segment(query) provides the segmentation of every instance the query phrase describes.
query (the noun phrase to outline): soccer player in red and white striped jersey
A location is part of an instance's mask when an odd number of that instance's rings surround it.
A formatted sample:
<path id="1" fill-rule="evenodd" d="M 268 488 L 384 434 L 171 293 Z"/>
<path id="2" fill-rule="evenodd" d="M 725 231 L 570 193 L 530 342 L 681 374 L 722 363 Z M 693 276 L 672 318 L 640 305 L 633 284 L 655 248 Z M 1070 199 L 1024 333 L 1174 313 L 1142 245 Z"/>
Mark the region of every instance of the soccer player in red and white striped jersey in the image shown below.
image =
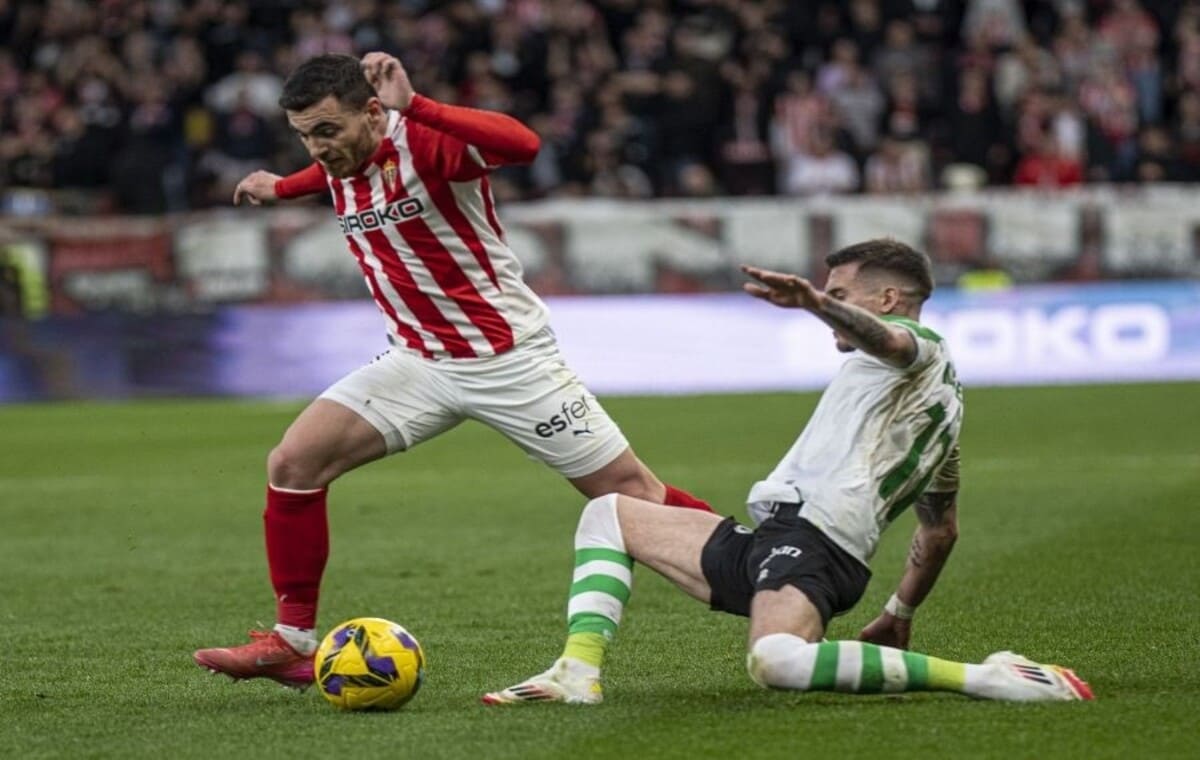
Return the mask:
<path id="1" fill-rule="evenodd" d="M 256 203 L 329 190 L 349 248 L 386 323 L 391 350 L 332 385 L 297 417 L 269 457 L 265 525 L 268 562 L 276 600 L 276 626 L 270 632 L 252 631 L 253 643 L 235 647 L 198 650 L 193 657 L 200 666 L 238 678 L 268 677 L 292 687 L 311 684 L 319 585 L 328 554 L 326 495 L 331 481 L 360 465 L 412 447 L 470 418 L 489 424 L 534 457 L 554 468 L 590 499 L 615 492 L 665 504 L 709 510 L 708 504 L 659 480 L 635 455 L 616 425 L 563 359 L 548 325 L 547 308 L 522 279 L 519 262 L 508 247 L 496 215 L 486 175 L 498 166 L 531 162 L 540 147 L 537 135 L 507 115 L 441 104 L 415 93 L 399 60 L 380 52 L 360 60 L 340 55 L 321 55 L 302 64 L 285 83 L 280 103 L 315 164 L 287 178 L 258 170 L 239 183 L 233 200 Z"/>
<path id="2" fill-rule="evenodd" d="M 332 194 L 338 222 L 397 343 L 430 358 L 473 358 L 503 353 L 547 324 L 547 308 L 522 280 L 519 262 L 506 244 L 494 207 L 486 173 L 499 165 L 530 163 L 539 149 L 539 138 L 516 120 L 504 114 L 447 106 L 411 93 L 402 109 L 382 111 L 382 136 L 366 161 L 321 139 L 320 121 L 313 124 L 312 149 L 317 162 L 298 174 L 273 183 L 277 196 L 287 198 L 327 189 Z M 398 78 L 404 76 L 398 61 L 390 60 Z"/>

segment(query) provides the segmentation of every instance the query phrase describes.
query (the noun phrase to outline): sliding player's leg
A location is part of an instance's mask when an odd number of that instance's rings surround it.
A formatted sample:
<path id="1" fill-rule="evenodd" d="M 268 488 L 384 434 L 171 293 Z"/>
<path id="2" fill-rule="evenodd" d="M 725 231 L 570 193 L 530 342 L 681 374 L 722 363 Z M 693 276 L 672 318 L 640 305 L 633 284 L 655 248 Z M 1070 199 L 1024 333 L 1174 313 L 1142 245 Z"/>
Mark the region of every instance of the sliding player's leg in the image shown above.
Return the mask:
<path id="1" fill-rule="evenodd" d="M 827 619 L 821 590 L 816 591 L 817 602 L 806 593 L 818 582 L 810 576 L 804 591 L 792 584 L 758 591 L 751 605 L 751 628 L 747 668 L 752 679 L 761 686 L 802 691 L 836 691 L 854 693 L 869 693 L 936 690 L 964 692 L 969 668 L 978 667 L 857 641 L 822 641 Z"/>
<path id="2" fill-rule="evenodd" d="M 979 698 L 1011 701 L 1087 700 L 1093 698 L 1089 687 L 1070 670 L 1059 666 L 1039 664 L 1009 652 L 996 653 L 980 664 L 954 662 L 926 655 L 853 640 L 824 641 L 764 625 L 760 630 L 776 630 L 753 639 L 746 664 L 751 678 L 764 687 L 804 691 L 833 691 L 862 694 L 920 691 L 951 691 Z M 794 620 L 816 617 L 815 607 L 796 588 L 784 588 L 777 592 L 762 592 L 762 599 L 769 595 L 781 597 L 770 604 L 755 604 L 754 613 L 776 618 L 789 617 Z M 809 607 L 809 615 L 797 614 L 796 608 Z M 780 604 L 791 607 L 791 612 L 783 613 Z M 795 597 L 784 602 L 782 597 Z"/>
<path id="3" fill-rule="evenodd" d="M 635 560 L 660 573 L 697 599 L 708 602 L 711 594 L 701 566 L 701 551 L 722 519 L 710 513 L 693 510 L 666 509 L 652 502 L 611 494 L 588 502 L 581 514 L 575 538 L 575 564 L 567 609 L 568 635 L 562 654 L 549 670 L 506 689 L 484 695 L 483 702 L 493 704 L 551 701 L 588 704 L 601 702 L 600 674 L 606 651 L 615 634 L 632 588 L 632 568 Z"/>
<path id="4" fill-rule="evenodd" d="M 1021 701 L 1091 699 L 1091 690 L 1072 671 L 1053 665 L 1041 665 L 1008 652 L 998 653 L 979 664 L 960 663 L 859 641 L 821 641 L 831 615 L 851 609 L 865 586 L 865 576 L 860 575 L 851 557 L 838 555 L 839 550 L 806 524 L 790 534 L 781 533 L 772 545 L 763 545 L 757 555 L 763 557 L 755 595 L 750 606 L 750 650 L 745 664 L 755 682 L 764 687 L 812 692 L 840 692 L 863 694 L 906 692 L 954 692 L 986 699 Z"/>

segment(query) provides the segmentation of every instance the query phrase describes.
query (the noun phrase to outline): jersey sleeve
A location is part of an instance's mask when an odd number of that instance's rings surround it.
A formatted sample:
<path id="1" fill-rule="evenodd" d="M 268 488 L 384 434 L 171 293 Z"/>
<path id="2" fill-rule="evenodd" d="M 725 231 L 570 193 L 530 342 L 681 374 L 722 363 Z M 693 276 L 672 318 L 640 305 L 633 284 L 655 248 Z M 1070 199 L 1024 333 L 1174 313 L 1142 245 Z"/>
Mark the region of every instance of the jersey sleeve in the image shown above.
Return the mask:
<path id="1" fill-rule="evenodd" d="M 925 491 L 931 493 L 946 493 L 958 491 L 960 482 L 960 451 L 959 446 L 955 444 Z"/>
<path id="2" fill-rule="evenodd" d="M 451 181 L 465 181 L 478 178 L 489 171 L 503 165 L 530 163 L 536 156 L 541 144 L 537 134 L 515 119 L 504 114 L 443 104 L 416 94 L 411 104 L 404 112 L 405 118 L 426 128 L 434 134 L 427 137 L 426 144 L 432 161 L 443 177 Z"/>
<path id="3" fill-rule="evenodd" d="M 421 135 L 418 141 L 410 140 L 410 148 L 416 141 L 421 147 L 423 158 L 422 163 L 433 166 L 440 177 L 453 182 L 462 182 L 477 179 L 495 167 L 476 159 L 479 152 L 463 141 L 451 135 L 417 124 L 417 129 L 410 131 L 410 135 Z"/>
<path id="4" fill-rule="evenodd" d="M 275 186 L 276 196 L 281 199 L 289 199 L 317 193 L 328 189 L 326 174 L 320 164 L 315 162 L 307 167 L 276 181 Z"/>
<path id="5" fill-rule="evenodd" d="M 937 358 L 939 346 L 943 341 L 942 337 L 931 329 L 907 317 L 892 315 L 884 315 L 879 317 L 884 321 L 907 329 L 914 337 L 917 349 L 917 356 L 911 364 L 902 370 L 906 372 L 916 371 L 924 368 Z"/>

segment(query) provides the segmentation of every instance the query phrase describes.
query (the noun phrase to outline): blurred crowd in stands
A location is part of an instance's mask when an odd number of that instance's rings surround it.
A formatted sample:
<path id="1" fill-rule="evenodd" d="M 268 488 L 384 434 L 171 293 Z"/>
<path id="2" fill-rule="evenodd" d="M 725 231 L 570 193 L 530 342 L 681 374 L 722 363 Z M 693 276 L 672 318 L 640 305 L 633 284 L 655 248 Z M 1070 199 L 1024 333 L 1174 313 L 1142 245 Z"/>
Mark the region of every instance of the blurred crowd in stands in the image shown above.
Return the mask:
<path id="1" fill-rule="evenodd" d="M 323 52 L 389 51 L 402 58 L 418 91 L 441 101 L 513 113 L 542 135 L 542 151 L 531 166 L 504 170 L 493 185 L 503 199 L 592 196 L 625 198 L 838 193 L 910 193 L 945 187 L 1016 185 L 1059 187 L 1083 183 L 1200 181 L 1200 3 L 1195 0 L 559 0 L 44 0 L 0 0 L 0 187 L 49 190 L 59 208 L 150 213 L 226 204 L 237 179 L 257 167 L 289 172 L 308 163 L 276 103 L 284 76 L 302 60 Z"/>

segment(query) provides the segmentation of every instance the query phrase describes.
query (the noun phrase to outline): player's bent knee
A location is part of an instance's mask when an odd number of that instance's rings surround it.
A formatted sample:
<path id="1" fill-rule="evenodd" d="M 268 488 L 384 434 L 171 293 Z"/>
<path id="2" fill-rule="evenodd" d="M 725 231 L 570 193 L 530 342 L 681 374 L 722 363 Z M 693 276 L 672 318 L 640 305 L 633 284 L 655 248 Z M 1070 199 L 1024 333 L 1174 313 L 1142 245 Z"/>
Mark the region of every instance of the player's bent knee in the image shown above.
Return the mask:
<path id="1" fill-rule="evenodd" d="M 594 547 L 615 549 L 619 551 L 625 551 L 625 544 L 617 514 L 618 493 L 611 493 L 590 500 L 581 512 L 576 534 L 576 548 Z"/>
<path id="2" fill-rule="evenodd" d="M 751 679 L 764 688 L 806 690 L 811 682 L 812 670 L 815 660 L 815 647 L 801 637 L 787 633 L 765 635 L 754 642 L 747 657 L 747 670 Z"/>
<path id="3" fill-rule="evenodd" d="M 285 445 L 275 446 L 268 456 L 267 462 L 268 480 L 274 487 L 293 489 L 313 489 L 325 487 L 329 482 L 322 482 L 322 474 L 317 467 L 313 467 L 306 457 L 298 456 Z"/>

